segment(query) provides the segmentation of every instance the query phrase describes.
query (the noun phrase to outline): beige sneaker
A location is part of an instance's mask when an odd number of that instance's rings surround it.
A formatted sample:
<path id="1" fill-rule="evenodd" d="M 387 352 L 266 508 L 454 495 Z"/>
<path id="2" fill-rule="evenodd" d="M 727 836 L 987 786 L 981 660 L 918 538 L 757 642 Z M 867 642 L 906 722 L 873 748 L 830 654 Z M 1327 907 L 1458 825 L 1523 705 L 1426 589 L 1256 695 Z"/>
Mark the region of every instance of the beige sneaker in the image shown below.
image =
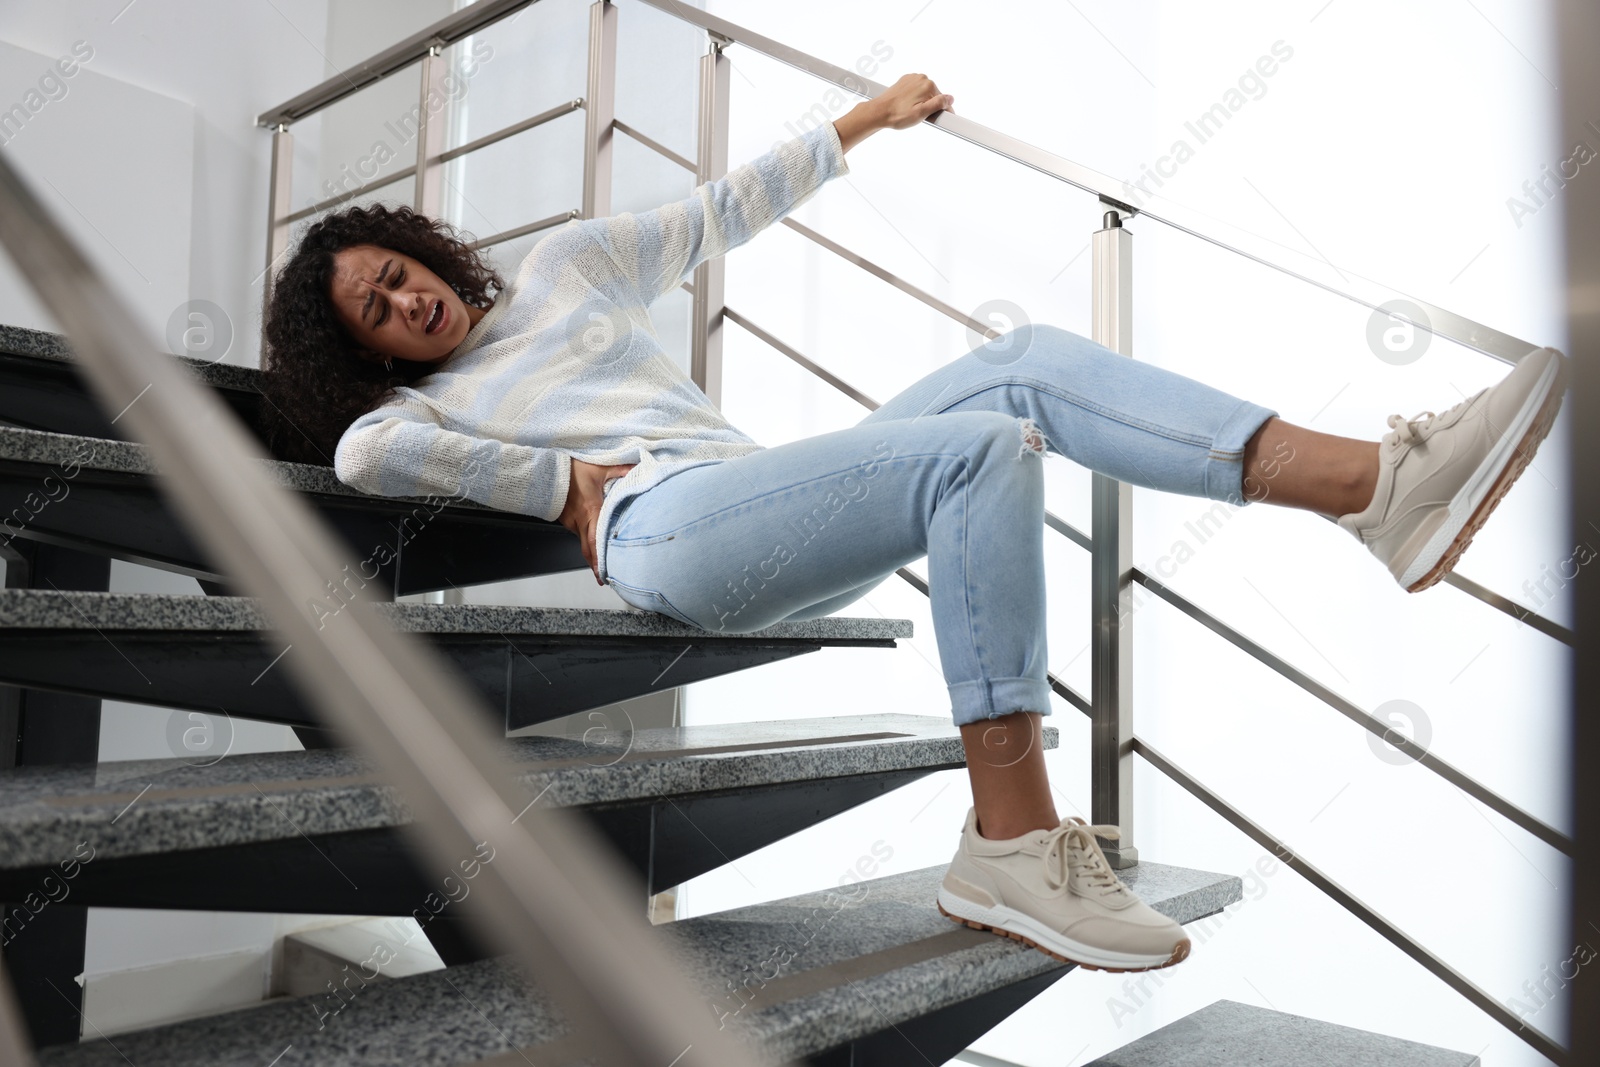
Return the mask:
<path id="1" fill-rule="evenodd" d="M 1396 413 L 1387 419 L 1393 431 L 1382 438 L 1379 451 L 1379 474 L 1373 499 L 1365 510 L 1339 516 L 1336 522 L 1372 552 L 1408 592 L 1417 592 L 1441 580 L 1453 567 L 1479 528 L 1531 459 L 1559 411 L 1565 387 L 1565 358 L 1553 348 L 1542 348 L 1524 356 L 1498 384 L 1484 389 L 1440 414 L 1428 411 L 1406 420 Z"/>
<path id="2" fill-rule="evenodd" d="M 959 846 L 936 899 L 941 912 L 955 921 L 1020 940 L 1057 959 L 1092 969 L 1111 971 L 1147 970 L 1169 966 L 1187 958 L 1191 944 L 1180 925 L 1142 903 L 1111 869 L 1095 837 L 1115 838 L 1116 827 L 1092 826 L 1077 818 L 1066 819 L 1057 827 L 1006 840 L 990 840 L 977 834 L 975 809 L 969 808 Z"/>

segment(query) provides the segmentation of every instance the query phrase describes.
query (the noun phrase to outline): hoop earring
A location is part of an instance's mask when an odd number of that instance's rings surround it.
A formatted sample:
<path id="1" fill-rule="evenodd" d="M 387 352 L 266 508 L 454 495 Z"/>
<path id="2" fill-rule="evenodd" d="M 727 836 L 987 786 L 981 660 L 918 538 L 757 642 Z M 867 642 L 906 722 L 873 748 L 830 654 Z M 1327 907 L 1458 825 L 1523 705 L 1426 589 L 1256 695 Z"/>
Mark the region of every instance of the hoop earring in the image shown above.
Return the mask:
<path id="1" fill-rule="evenodd" d="M 392 360 L 386 358 L 384 365 L 386 371 L 393 371 Z"/>

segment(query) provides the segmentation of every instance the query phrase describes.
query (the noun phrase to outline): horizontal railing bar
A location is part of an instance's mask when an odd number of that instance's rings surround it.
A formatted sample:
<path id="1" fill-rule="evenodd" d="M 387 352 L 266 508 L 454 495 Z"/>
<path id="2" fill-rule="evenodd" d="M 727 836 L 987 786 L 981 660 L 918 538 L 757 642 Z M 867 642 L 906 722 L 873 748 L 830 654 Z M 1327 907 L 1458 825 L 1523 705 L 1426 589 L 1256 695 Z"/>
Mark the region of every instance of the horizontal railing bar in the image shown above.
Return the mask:
<path id="1" fill-rule="evenodd" d="M 1575 645 L 1575 633 L 1570 629 L 1493 591 L 1453 570 L 1444 577 L 1445 582 L 1499 610 L 1534 629 L 1569 646 Z"/>
<path id="2" fill-rule="evenodd" d="M 814 375 L 869 409 L 876 410 L 881 404 L 806 357 L 795 349 L 752 322 L 729 306 L 724 311 L 725 317 L 745 329 L 770 346 L 797 363 Z"/>
<path id="3" fill-rule="evenodd" d="M 675 152 L 636 129 L 618 120 L 613 120 L 613 128 L 692 173 L 698 173 L 698 168 L 695 162 Z"/>
<path id="4" fill-rule="evenodd" d="M 848 396 L 872 410 L 876 410 L 880 404 L 837 376 L 825 370 L 790 346 L 729 307 L 724 313 L 728 318 L 812 373 Z M 1092 541 L 1089 536 L 1046 509 L 1044 522 L 1052 529 L 1064 535 L 1085 550 L 1092 550 Z M 690 291 L 690 283 L 684 282 L 681 287 Z"/>
<path id="5" fill-rule="evenodd" d="M 1421 300 L 1333 267 L 1347 286 L 1346 290 L 1220 240 L 1180 220 L 1184 214 L 1201 214 L 1158 196 L 1148 197 L 1162 206 L 1157 210 L 1128 204 L 1130 198 L 1137 199 L 1123 182 L 946 110 L 928 118 L 929 125 L 1096 196 L 1104 202 L 1155 221 L 1376 310 L 1389 300 L 1408 300 L 1422 311 L 1424 321 L 1414 322 L 1416 326 L 1512 364 L 1537 346 Z M 870 98 L 882 92 L 885 86 L 706 12 L 684 6 L 673 0 L 640 1 L 777 61 L 803 71 L 857 95 Z M 1298 256 L 1302 254 L 1251 234 L 1252 238 Z"/>
<path id="6" fill-rule="evenodd" d="M 444 163 L 520 133 L 582 108 L 585 102 L 579 97 L 461 145 L 443 152 L 437 158 L 438 163 Z"/>
<path id="7" fill-rule="evenodd" d="M 1573 631 L 1452 570 L 1444 576 L 1444 581 L 1469 595 L 1531 627 L 1570 646 L 1574 644 L 1575 636 Z M 1337 518 L 1329 515 L 1320 515 L 1326 521 L 1337 525 Z"/>
<path id="8" fill-rule="evenodd" d="M 579 109 L 584 105 L 581 97 L 570 101 L 440 154 L 437 162 L 444 163 Z M 402 169 L 375 179 L 349 192 L 341 193 L 286 216 L 283 222 L 293 223 L 416 174 L 416 163 Z"/>
<path id="9" fill-rule="evenodd" d="M 1298 856 L 1280 840 L 1218 796 L 1138 736 L 1130 739 L 1133 751 L 1314 886 L 1494 1020 L 1533 1047 L 1538 1053 L 1558 1063 L 1565 1063 L 1566 1051 L 1558 1042 L 1513 1013 L 1482 988 L 1440 959 L 1324 872 Z"/>
<path id="10" fill-rule="evenodd" d="M 355 199 L 376 190 L 414 176 L 417 168 L 414 163 L 403 169 L 370 181 L 350 191 L 336 195 L 285 216 L 283 222 L 287 224 L 293 223 Z"/>
<path id="11" fill-rule="evenodd" d="M 486 248 L 531 234 L 580 217 L 582 212 L 578 209 L 570 209 L 567 211 L 472 242 L 470 246 L 475 249 Z"/>
<path id="12" fill-rule="evenodd" d="M 1045 524 L 1052 529 L 1068 538 L 1084 550 L 1093 552 L 1093 544 L 1091 536 L 1079 530 L 1047 509 L 1045 513 Z"/>
<path id="13" fill-rule="evenodd" d="M 1001 336 L 999 331 L 977 320 L 893 273 L 791 218 L 784 218 L 783 224 L 815 243 L 895 287 L 962 325 L 991 339 Z"/>
<path id="14" fill-rule="evenodd" d="M 1093 718 L 1093 709 L 1089 699 L 1070 687 L 1053 672 L 1047 672 L 1047 677 L 1052 689 L 1087 716 Z"/>
<path id="15" fill-rule="evenodd" d="M 1574 846 L 1570 838 L 1433 754 L 1425 747 L 1394 731 L 1392 725 L 1371 715 L 1356 705 L 1136 567 L 1131 574 L 1132 579 L 1254 658 L 1302 688 L 1470 796 L 1545 843 L 1570 856 Z"/>
<path id="16" fill-rule="evenodd" d="M 1047 671 L 1047 679 L 1053 691 L 1085 714 L 1092 717 L 1092 707 L 1088 699 L 1069 686 L 1055 674 Z M 896 574 L 905 580 L 925 596 L 931 595 L 926 581 L 907 567 L 897 569 Z"/>
<path id="17" fill-rule="evenodd" d="M 1154 212 L 1143 208 L 1140 213 L 1161 224 L 1337 296 L 1402 319 L 1428 332 L 1513 365 L 1540 346 L 1472 320 L 1416 296 L 1410 295 L 1344 269 L 1327 265 L 1341 275 L 1342 286 L 1316 278 L 1266 257 L 1226 242 L 1179 221 L 1168 211 Z M 1420 319 L 1383 306 L 1397 301 L 1410 302 L 1421 311 Z M 1255 237 L 1261 241 L 1285 248 L 1263 238 Z"/>
<path id="18" fill-rule="evenodd" d="M 435 45 L 448 46 L 528 6 L 537 0 L 480 0 L 442 19 L 258 116 L 256 126 L 269 128 L 298 121 L 392 75 L 419 60 Z"/>

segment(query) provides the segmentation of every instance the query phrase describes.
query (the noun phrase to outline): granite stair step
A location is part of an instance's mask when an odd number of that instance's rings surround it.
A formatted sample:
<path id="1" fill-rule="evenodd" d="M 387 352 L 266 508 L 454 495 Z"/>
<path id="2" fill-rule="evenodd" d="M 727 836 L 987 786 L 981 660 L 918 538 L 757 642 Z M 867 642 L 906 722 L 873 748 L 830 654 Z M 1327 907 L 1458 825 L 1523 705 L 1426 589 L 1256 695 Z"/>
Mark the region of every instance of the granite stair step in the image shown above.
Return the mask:
<path id="1" fill-rule="evenodd" d="M 559 524 L 443 496 L 407 498 L 368 495 L 341 483 L 331 467 L 263 459 L 278 485 L 302 494 L 340 536 L 357 562 L 357 575 L 387 586 L 400 595 L 588 568 L 576 538 Z M 143 444 L 0 425 L 0 536 L 38 539 L 225 584 L 226 577 L 197 546 L 161 496 L 160 475 Z"/>
<path id="2" fill-rule="evenodd" d="M 0 324 L 0 422 L 58 433 L 121 440 L 125 437 L 98 404 L 73 365 L 75 361 L 69 341 L 60 334 Z M 260 404 L 259 371 L 255 368 L 174 355 L 200 381 L 212 387 L 254 432 Z"/>
<path id="3" fill-rule="evenodd" d="M 202 763 L 177 759 L 11 769 L 0 773 L 0 900 L 25 901 L 51 876 L 81 905 L 373 915 L 433 914 L 423 902 L 439 892 L 439 876 L 419 866 L 401 829 L 409 816 L 363 758 L 346 749 L 227 756 Z M 947 719 L 898 713 L 673 728 L 594 730 L 581 739 L 538 736 L 504 742 L 531 805 L 580 809 L 641 875 L 641 896 L 669 888 L 933 772 L 965 766 L 959 730 Z M 1058 744 L 1057 730 L 1046 728 L 1046 747 Z"/>
<path id="4" fill-rule="evenodd" d="M 1478 1067 L 1480 1057 L 1223 999 L 1092 1062 L 1088 1067 L 1237 1067 L 1244 1064 L 1283 1064 L 1298 1067 Z"/>
<path id="5" fill-rule="evenodd" d="M 833 617 L 775 625 L 749 634 L 715 634 L 650 611 L 377 602 L 373 608 L 396 629 L 425 637 L 476 686 L 506 732 L 637 696 L 832 647 L 886 648 L 913 634 L 909 620 Z M 280 658 L 295 654 L 273 635 L 254 598 L 239 597 L 11 589 L 0 592 L 0 682 L 313 728 L 321 723 L 291 682 Z M 330 616 L 344 609 L 344 602 L 331 596 L 324 606 Z"/>
<path id="6" fill-rule="evenodd" d="M 806 1057 L 822 1067 L 943 1063 L 1003 1017 L 1072 969 L 1012 940 L 959 926 L 940 915 L 932 902 L 944 867 L 934 867 L 657 927 L 679 953 L 687 976 L 703 990 L 707 1010 L 755 1039 L 782 1061 Z M 522 981 L 502 959 L 489 960 L 364 986 L 352 980 L 343 996 L 328 993 L 133 1033 L 42 1051 L 40 1067 L 183 1067 L 273 1064 L 277 1067 L 441 1067 L 478 1062 L 560 1064 L 573 1062 L 567 1032 L 548 1001 Z M 1122 875 L 1151 906 L 1182 922 L 1193 922 L 1242 898 L 1239 878 L 1144 862 Z M 953 845 L 958 828 L 946 827 Z"/>

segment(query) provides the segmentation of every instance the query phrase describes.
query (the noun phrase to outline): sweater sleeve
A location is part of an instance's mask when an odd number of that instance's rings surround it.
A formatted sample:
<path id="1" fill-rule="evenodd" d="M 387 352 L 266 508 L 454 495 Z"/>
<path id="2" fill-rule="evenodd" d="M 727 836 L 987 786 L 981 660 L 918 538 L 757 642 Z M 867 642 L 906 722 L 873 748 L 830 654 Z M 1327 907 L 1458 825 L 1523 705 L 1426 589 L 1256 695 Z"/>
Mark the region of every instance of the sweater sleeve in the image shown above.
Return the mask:
<path id="1" fill-rule="evenodd" d="M 628 213 L 577 223 L 598 241 L 628 283 L 633 286 L 646 306 L 687 279 L 698 265 L 744 243 L 803 204 L 829 179 L 849 172 L 834 123 L 826 122 L 729 172 L 725 177 L 699 186 L 687 199 L 641 214 Z"/>
<path id="2" fill-rule="evenodd" d="M 439 425 L 431 408 L 403 390 L 399 400 L 362 415 L 344 432 L 335 450 L 334 467 L 340 482 L 367 493 L 385 496 L 444 496 L 469 500 L 494 508 L 557 521 L 566 503 L 570 483 L 571 457 L 561 450 L 505 443 L 448 430 Z"/>

